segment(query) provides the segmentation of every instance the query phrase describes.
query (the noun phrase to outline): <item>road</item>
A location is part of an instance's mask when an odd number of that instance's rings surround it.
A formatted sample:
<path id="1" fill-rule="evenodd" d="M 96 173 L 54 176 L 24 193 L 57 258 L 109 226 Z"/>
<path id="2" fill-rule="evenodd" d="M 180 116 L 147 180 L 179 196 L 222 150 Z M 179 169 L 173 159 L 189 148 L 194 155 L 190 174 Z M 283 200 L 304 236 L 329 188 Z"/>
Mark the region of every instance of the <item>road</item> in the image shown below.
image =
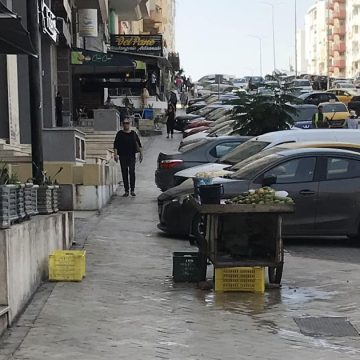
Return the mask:
<path id="1" fill-rule="evenodd" d="M 180 135 L 176 134 L 174 140 L 157 137 L 147 139 L 144 162 L 137 169 L 137 198 L 116 196 L 100 215 L 78 220 L 78 243 L 84 241 L 87 252 L 87 277 L 80 283 L 44 283 L 19 321 L 3 338 L 0 344 L 0 360 L 42 360 L 57 359 L 98 360 L 129 359 L 136 360 L 159 359 L 184 360 L 219 359 L 223 360 L 246 359 L 317 359 L 360 359 L 360 344 L 358 336 L 339 336 L 340 327 L 329 327 L 326 317 L 345 317 L 360 331 L 359 291 L 360 251 L 355 245 L 338 242 L 287 242 L 286 261 L 282 288 L 267 290 L 265 295 L 238 293 L 217 294 L 199 289 L 194 285 L 173 283 L 171 278 L 172 268 L 172 252 L 194 250 L 186 241 L 167 237 L 157 231 L 157 198 L 159 191 L 154 184 L 154 173 L 158 151 L 168 152 L 176 149 Z M 321 317 L 326 330 L 334 336 L 313 337 L 302 334 L 294 318 Z"/>

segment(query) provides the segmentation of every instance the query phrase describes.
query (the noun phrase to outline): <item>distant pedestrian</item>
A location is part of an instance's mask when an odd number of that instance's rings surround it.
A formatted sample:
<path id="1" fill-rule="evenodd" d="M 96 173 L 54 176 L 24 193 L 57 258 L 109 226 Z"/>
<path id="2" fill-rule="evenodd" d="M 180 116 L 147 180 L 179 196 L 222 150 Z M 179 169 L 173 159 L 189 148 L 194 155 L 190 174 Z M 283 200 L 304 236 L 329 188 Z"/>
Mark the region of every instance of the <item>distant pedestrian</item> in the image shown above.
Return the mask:
<path id="1" fill-rule="evenodd" d="M 185 91 L 183 91 L 180 96 L 180 101 L 183 108 L 185 108 L 188 102 L 188 93 Z"/>
<path id="2" fill-rule="evenodd" d="M 104 105 L 106 108 L 110 108 L 114 107 L 114 105 L 113 101 L 112 101 L 110 96 L 108 96 L 106 101 L 105 101 Z"/>
<path id="3" fill-rule="evenodd" d="M 176 111 L 177 101 L 177 95 L 175 91 L 173 89 L 170 93 L 169 99 L 169 103 L 173 105 L 175 111 Z"/>
<path id="4" fill-rule="evenodd" d="M 63 107 L 63 99 L 61 95 L 60 91 L 58 91 L 55 100 L 55 104 L 56 122 L 56 126 L 58 127 L 62 127 L 63 125 L 63 113 L 62 115 Z"/>
<path id="5" fill-rule="evenodd" d="M 135 131 L 131 130 L 129 117 L 123 120 L 123 130 L 120 130 L 116 135 L 114 143 L 114 159 L 116 162 L 120 159 L 120 164 L 122 175 L 125 192 L 124 191 L 123 197 L 128 197 L 130 192 L 131 196 L 136 196 L 135 191 L 135 172 L 136 154 L 139 153 L 139 160 L 141 164 L 143 157 L 143 152 L 141 143 L 139 137 Z M 130 185 L 129 182 L 129 177 L 130 179 Z"/>
<path id="6" fill-rule="evenodd" d="M 168 139 L 171 134 L 171 138 L 173 138 L 174 129 L 175 123 L 175 111 L 173 105 L 169 104 L 168 109 L 166 113 L 167 119 L 166 126 L 167 124 L 167 137 Z"/>
<path id="7" fill-rule="evenodd" d="M 142 107 L 143 109 L 147 107 L 148 103 L 148 100 L 150 96 L 148 91 L 146 87 L 144 87 L 141 94 Z"/>
<path id="8" fill-rule="evenodd" d="M 312 127 L 315 128 L 329 128 L 329 123 L 327 118 L 324 114 L 323 111 L 323 106 L 320 105 L 318 108 L 318 112 L 313 115 L 312 120 Z"/>
<path id="9" fill-rule="evenodd" d="M 357 115 L 355 111 L 353 110 L 351 110 L 350 113 L 350 117 L 347 119 L 346 119 L 344 127 L 350 129 L 358 129 L 359 127 Z"/>

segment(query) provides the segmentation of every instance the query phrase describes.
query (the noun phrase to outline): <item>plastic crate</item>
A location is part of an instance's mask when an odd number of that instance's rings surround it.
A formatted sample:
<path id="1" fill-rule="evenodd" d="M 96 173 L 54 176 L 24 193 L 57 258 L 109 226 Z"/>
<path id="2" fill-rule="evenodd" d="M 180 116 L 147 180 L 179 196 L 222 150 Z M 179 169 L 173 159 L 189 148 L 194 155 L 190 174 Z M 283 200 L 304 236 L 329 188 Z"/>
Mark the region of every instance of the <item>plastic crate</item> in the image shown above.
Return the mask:
<path id="1" fill-rule="evenodd" d="M 173 278 L 174 282 L 191 282 L 189 283 L 197 282 L 205 280 L 201 270 L 199 254 L 195 252 L 173 252 Z"/>
<path id="2" fill-rule="evenodd" d="M 264 293 L 265 289 L 265 267 L 233 267 L 231 268 L 215 268 L 215 291 L 222 292 L 238 291 L 249 292 Z"/>
<path id="3" fill-rule="evenodd" d="M 48 263 L 49 267 L 49 281 L 81 281 L 86 274 L 86 251 L 78 250 L 57 250 L 49 255 L 49 259 Z"/>

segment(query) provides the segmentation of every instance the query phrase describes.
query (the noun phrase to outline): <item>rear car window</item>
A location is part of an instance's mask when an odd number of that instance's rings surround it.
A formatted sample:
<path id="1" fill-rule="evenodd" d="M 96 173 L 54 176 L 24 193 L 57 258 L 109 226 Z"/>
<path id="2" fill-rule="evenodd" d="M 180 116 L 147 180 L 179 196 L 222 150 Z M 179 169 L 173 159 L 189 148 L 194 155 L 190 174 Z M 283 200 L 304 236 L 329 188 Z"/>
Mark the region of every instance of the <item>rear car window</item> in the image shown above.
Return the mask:
<path id="1" fill-rule="evenodd" d="M 356 178 L 360 177 L 360 161 L 350 159 L 340 158 L 328 158 L 327 164 L 327 168 L 326 179 L 329 180 L 336 180 L 343 179 Z"/>
<path id="2" fill-rule="evenodd" d="M 242 144 L 237 147 L 232 151 L 223 157 L 222 157 L 220 161 L 226 163 L 231 164 L 235 164 L 256 154 L 260 152 L 267 147 L 270 143 L 268 142 L 261 141 L 257 141 L 253 140 L 255 141 L 248 141 L 243 144 Z"/>
<path id="3" fill-rule="evenodd" d="M 332 104 L 327 104 L 323 106 L 323 108 L 324 112 L 346 112 L 348 111 L 345 105 L 341 103 L 334 103 Z"/>
<path id="4" fill-rule="evenodd" d="M 184 153 L 188 152 L 189 151 L 193 150 L 201 146 L 207 142 L 207 140 L 206 139 L 202 139 L 198 141 L 187 145 L 182 146 L 179 150 L 179 152 Z"/>

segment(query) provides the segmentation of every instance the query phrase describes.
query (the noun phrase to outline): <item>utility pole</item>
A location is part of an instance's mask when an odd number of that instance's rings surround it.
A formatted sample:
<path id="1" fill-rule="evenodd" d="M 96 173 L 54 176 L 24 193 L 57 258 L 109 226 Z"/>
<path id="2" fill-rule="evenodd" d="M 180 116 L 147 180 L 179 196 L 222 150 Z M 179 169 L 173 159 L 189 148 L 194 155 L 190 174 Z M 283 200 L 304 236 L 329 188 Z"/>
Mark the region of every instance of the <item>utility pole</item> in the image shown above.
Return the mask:
<path id="1" fill-rule="evenodd" d="M 43 122 L 42 113 L 41 68 L 41 41 L 39 31 L 39 11 L 38 0 L 27 0 L 27 19 L 28 29 L 33 46 L 38 56 L 37 58 L 33 57 L 29 57 L 29 75 L 30 97 L 30 111 L 31 133 L 32 159 L 32 172 L 35 183 L 40 184 L 43 177 L 43 155 L 42 132 Z"/>
<path id="2" fill-rule="evenodd" d="M 298 66 L 297 59 L 298 61 L 297 48 L 297 0 L 294 0 L 295 12 L 295 78 L 297 78 L 298 72 Z"/>

